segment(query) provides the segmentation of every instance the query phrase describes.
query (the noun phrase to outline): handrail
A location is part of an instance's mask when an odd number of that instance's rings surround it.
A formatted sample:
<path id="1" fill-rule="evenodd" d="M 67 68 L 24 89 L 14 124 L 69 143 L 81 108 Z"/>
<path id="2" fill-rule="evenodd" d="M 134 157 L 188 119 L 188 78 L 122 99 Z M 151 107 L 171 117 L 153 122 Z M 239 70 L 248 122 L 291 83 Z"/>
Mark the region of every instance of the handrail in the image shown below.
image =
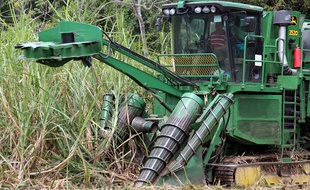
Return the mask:
<path id="1" fill-rule="evenodd" d="M 264 81 L 266 73 L 265 72 L 266 64 L 268 63 L 277 64 L 281 64 L 281 76 L 283 76 L 284 76 L 284 69 L 283 58 L 285 55 L 286 54 L 282 54 L 282 61 L 278 61 L 276 56 L 273 57 L 273 60 L 270 61 L 266 60 L 265 56 L 264 56 L 268 48 L 274 49 L 274 54 L 276 55 L 279 53 L 277 51 L 278 43 L 281 39 L 284 43 L 285 41 L 285 39 L 277 38 L 275 41 L 275 45 L 266 45 L 265 40 L 266 39 L 262 36 L 256 35 L 251 35 L 249 36 L 245 36 L 244 45 L 244 49 L 246 50 L 242 53 L 244 53 L 243 57 L 244 56 L 242 68 L 242 88 L 246 87 L 245 86 L 246 66 L 247 62 L 261 62 L 262 64 L 262 73 L 261 88 L 265 88 L 263 87 L 267 84 Z M 263 40 L 263 45 L 262 60 L 258 60 L 248 59 L 246 58 L 247 52 L 247 45 L 248 39 L 249 37 L 260 38 Z M 280 84 L 283 84 L 283 77 L 282 78 L 282 80 Z M 282 85 L 279 87 L 282 88 Z"/>

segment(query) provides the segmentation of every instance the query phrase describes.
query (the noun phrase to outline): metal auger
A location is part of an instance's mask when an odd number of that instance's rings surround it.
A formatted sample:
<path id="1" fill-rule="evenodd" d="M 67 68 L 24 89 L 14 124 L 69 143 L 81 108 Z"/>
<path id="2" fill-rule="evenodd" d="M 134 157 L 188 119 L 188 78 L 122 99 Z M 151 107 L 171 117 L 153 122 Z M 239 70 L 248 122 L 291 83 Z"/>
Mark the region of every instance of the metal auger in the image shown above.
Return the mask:
<path id="1" fill-rule="evenodd" d="M 102 110 L 100 120 L 100 126 L 102 130 L 108 130 L 112 127 L 111 126 L 110 120 L 113 114 L 112 112 L 114 108 L 114 98 L 113 94 L 108 93 L 104 95 L 102 106 Z"/>
<path id="2" fill-rule="evenodd" d="M 139 187 L 146 183 L 153 183 L 169 162 L 185 141 L 188 135 L 191 128 L 191 124 L 197 119 L 197 115 L 201 113 L 204 104 L 201 98 L 194 94 L 190 93 L 185 93 L 181 98 L 165 125 L 163 125 L 160 135 L 159 135 L 145 164 L 141 171 L 139 178 L 136 181 L 134 186 Z"/>
<path id="3" fill-rule="evenodd" d="M 213 109 L 209 110 L 205 120 L 203 121 L 201 125 L 190 140 L 189 140 L 187 144 L 173 163 L 169 166 L 169 170 L 175 172 L 180 170 L 185 166 L 195 153 L 199 147 L 204 141 L 211 132 L 213 128 L 217 125 L 221 117 L 223 117 L 226 112 L 232 104 L 233 102 L 232 98 L 233 94 L 232 95 L 231 93 L 226 96 L 227 95 L 223 95 L 220 100 L 216 103 Z M 166 175 L 168 170 L 166 171 Z"/>
<path id="4" fill-rule="evenodd" d="M 136 94 L 128 94 L 128 98 L 121 103 L 119 110 L 117 126 L 118 128 L 116 131 L 117 134 L 121 141 L 124 141 L 128 135 L 129 133 L 129 129 L 128 127 L 131 123 L 134 118 L 140 116 L 144 112 L 146 104 L 142 98 Z"/>

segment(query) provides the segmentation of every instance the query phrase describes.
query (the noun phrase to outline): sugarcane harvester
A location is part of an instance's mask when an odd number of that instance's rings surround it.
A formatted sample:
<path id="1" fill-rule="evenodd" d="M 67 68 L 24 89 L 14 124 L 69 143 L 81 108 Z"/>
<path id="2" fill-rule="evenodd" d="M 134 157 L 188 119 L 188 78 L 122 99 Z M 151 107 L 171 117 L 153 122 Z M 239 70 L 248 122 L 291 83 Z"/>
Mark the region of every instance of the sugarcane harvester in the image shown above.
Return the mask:
<path id="1" fill-rule="evenodd" d="M 262 7 L 224 1 L 180 0 L 176 3 L 162 5 L 162 15 L 157 18 L 156 26 L 160 27 L 163 19 L 170 22 L 172 41 L 172 54 L 158 55 L 158 61 L 150 60 L 132 51 L 113 41 L 98 27 L 81 23 L 62 21 L 57 27 L 39 32 L 39 42 L 20 44 L 16 46 L 24 51 L 24 57 L 52 67 L 62 66 L 72 60 L 81 60 L 86 66 L 91 66 L 93 57 L 125 74 L 154 96 L 153 113 L 149 115 L 145 113 L 146 102 L 136 94 L 129 94 L 123 97 L 119 108 L 117 128 L 115 134 L 121 142 L 127 139 L 130 130 L 142 133 L 156 133 L 156 138 L 149 146 L 149 153 L 143 161 L 141 172 L 135 183 L 136 188 L 145 184 L 165 183 L 176 184 L 189 182 L 202 184 L 217 183 L 228 185 L 251 185 L 262 179 L 269 185 L 285 182 L 302 185 L 308 184 L 310 168 L 309 162 L 310 132 L 309 124 L 310 110 L 308 103 L 310 96 L 309 92 L 310 68 L 310 21 L 298 11 L 282 10 L 264 12 Z M 104 130 L 109 130 L 112 110 L 115 105 L 113 95 L 106 93 L 103 99 L 101 126 Z M 139 63 L 139 68 L 112 57 L 115 51 Z M 153 72 L 143 71 L 144 66 Z"/>

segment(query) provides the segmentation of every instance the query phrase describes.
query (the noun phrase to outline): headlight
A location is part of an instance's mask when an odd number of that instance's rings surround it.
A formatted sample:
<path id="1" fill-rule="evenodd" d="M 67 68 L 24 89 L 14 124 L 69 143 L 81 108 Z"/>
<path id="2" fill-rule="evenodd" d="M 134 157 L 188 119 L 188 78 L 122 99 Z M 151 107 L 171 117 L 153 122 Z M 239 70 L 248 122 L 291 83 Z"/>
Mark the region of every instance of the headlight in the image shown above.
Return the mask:
<path id="1" fill-rule="evenodd" d="M 210 8 L 206 6 L 202 9 L 203 13 L 209 13 L 210 12 Z"/>
<path id="2" fill-rule="evenodd" d="M 202 9 L 201 7 L 200 7 L 196 7 L 194 11 L 196 11 L 194 12 L 198 14 L 201 13 Z"/>
<path id="3" fill-rule="evenodd" d="M 168 9 L 164 9 L 163 11 L 164 15 L 169 15 L 170 14 L 170 10 Z"/>
<path id="4" fill-rule="evenodd" d="M 171 14 L 169 15 L 174 15 L 176 11 L 174 10 L 176 9 L 170 9 L 169 13 Z"/>
<path id="5" fill-rule="evenodd" d="M 211 10 L 212 13 L 215 13 L 216 11 L 216 7 L 212 6 L 210 10 Z"/>

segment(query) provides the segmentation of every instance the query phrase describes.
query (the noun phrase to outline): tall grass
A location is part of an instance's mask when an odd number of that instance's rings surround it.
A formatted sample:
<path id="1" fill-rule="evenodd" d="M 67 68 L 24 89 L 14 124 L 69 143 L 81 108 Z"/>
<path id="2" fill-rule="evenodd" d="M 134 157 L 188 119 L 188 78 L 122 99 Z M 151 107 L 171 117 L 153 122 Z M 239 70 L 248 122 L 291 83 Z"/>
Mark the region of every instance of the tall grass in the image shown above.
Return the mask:
<path id="1" fill-rule="evenodd" d="M 94 60 L 93 68 L 86 68 L 79 62 L 71 62 L 60 68 L 52 68 L 33 62 L 25 61 L 17 58 L 22 52 L 13 48 L 17 44 L 32 41 L 37 41 L 37 32 L 55 25 L 57 21 L 63 19 L 93 23 L 100 22 L 109 24 L 101 26 L 111 35 L 113 39 L 138 52 L 140 48 L 137 40 L 138 36 L 132 36 L 130 31 L 126 30 L 125 23 L 120 10 L 117 17 L 103 15 L 100 17 L 96 14 L 100 12 L 101 5 L 94 10 L 87 9 L 94 1 L 66 1 L 67 5 L 62 9 L 49 4 L 50 8 L 55 14 L 54 19 L 47 22 L 39 20 L 32 11 L 27 11 L 23 6 L 24 0 L 12 1 L 11 7 L 12 23 L 7 23 L 1 19 L 2 30 L 0 44 L 0 131 L 1 135 L 0 142 L 0 161 L 1 165 L 0 180 L 0 188 L 71 188 L 101 188 L 117 182 L 121 183 L 132 182 L 138 170 L 137 165 L 127 162 L 124 158 L 125 153 L 121 155 L 117 154 L 121 147 L 115 147 L 113 152 L 108 152 L 106 147 L 114 142 L 109 138 L 101 138 L 99 122 L 102 98 L 105 93 L 111 92 L 117 97 L 126 92 L 133 92 L 144 95 L 144 90 L 139 87 L 126 77 L 117 71 Z M 115 53 L 114 57 L 127 61 L 125 57 Z M 107 161 L 106 157 L 115 158 Z"/>

